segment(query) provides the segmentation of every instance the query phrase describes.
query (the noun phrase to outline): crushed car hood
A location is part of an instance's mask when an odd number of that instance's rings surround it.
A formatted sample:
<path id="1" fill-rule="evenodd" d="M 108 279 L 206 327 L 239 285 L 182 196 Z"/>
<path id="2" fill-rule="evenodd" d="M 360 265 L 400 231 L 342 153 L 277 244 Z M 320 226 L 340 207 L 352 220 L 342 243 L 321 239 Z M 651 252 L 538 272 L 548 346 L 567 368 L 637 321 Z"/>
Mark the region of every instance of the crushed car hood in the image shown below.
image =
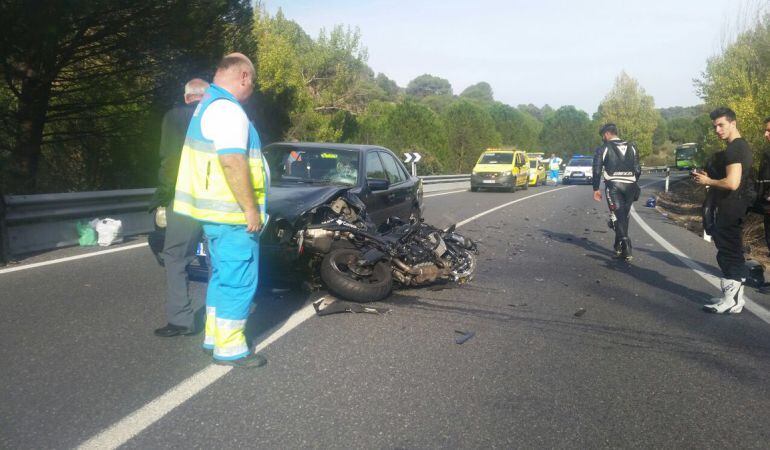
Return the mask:
<path id="1" fill-rule="evenodd" d="M 290 223 L 294 223 L 303 213 L 313 208 L 323 204 L 331 200 L 351 188 L 331 185 L 313 185 L 291 184 L 271 184 L 268 194 L 268 212 L 271 216 L 271 220 L 280 218 L 285 219 Z"/>

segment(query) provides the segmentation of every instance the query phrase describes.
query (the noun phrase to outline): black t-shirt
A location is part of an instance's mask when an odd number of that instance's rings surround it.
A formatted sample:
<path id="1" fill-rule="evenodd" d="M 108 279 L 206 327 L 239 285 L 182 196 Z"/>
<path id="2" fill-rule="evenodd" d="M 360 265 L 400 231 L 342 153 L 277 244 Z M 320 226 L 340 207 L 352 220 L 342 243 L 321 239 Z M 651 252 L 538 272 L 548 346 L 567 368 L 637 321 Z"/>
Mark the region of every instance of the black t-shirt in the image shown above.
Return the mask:
<path id="1" fill-rule="evenodd" d="M 737 138 L 728 144 L 726 150 L 718 152 L 714 155 L 709 176 L 714 179 L 723 179 L 727 177 L 726 167 L 731 164 L 740 163 L 742 167 L 741 179 L 739 188 L 733 191 L 715 188 L 710 188 L 714 193 L 718 213 L 723 213 L 732 215 L 743 216 L 751 202 L 751 196 L 748 195 L 748 182 L 751 169 L 753 162 L 753 156 L 749 146 L 746 140 L 742 138 Z"/>

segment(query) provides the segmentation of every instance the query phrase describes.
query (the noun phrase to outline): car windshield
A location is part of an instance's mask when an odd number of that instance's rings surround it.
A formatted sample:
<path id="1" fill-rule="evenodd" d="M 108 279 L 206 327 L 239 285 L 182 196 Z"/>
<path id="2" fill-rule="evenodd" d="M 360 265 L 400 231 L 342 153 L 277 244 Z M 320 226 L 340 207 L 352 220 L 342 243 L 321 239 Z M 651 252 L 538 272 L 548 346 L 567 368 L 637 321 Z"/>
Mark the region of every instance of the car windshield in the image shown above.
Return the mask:
<path id="1" fill-rule="evenodd" d="M 538 165 L 538 161 L 536 160 L 530 160 L 529 162 L 530 168 L 535 169 L 536 169 Z"/>
<path id="2" fill-rule="evenodd" d="M 593 160 L 590 158 L 572 158 L 568 164 L 568 166 L 579 166 L 583 167 L 592 166 Z"/>
<path id="3" fill-rule="evenodd" d="M 484 153 L 481 157 L 478 162 L 480 164 L 511 164 L 513 160 L 513 153 Z"/>
<path id="4" fill-rule="evenodd" d="M 265 156 L 268 162 L 272 180 L 302 183 L 320 183 L 339 184 L 349 186 L 357 185 L 359 163 L 358 152 L 334 149 L 311 148 L 273 147 L 265 150 Z"/>

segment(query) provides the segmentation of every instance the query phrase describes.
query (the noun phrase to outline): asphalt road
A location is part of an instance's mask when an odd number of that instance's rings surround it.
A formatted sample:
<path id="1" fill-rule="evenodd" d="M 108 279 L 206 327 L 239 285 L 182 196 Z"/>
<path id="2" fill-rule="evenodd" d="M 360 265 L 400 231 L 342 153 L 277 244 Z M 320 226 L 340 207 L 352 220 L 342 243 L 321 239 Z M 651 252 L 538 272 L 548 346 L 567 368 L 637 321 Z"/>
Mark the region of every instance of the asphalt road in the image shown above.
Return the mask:
<path id="1" fill-rule="evenodd" d="M 151 330 L 163 324 L 163 274 L 146 247 L 0 274 L 0 448 L 73 448 L 97 436 L 96 446 L 122 444 L 127 448 L 585 448 L 610 447 L 767 448 L 770 444 L 770 324 L 748 311 L 736 316 L 707 315 L 700 310 L 704 300 L 718 291 L 632 221 L 631 231 L 636 257 L 631 265 L 610 259 L 612 235 L 606 226 L 606 205 L 593 202 L 587 186 L 532 188 L 514 193 L 457 192 L 426 198 L 426 220 L 444 226 L 471 218 L 515 200 L 521 200 L 460 225 L 459 231 L 480 242 L 479 270 L 473 282 L 456 288 L 399 290 L 380 306 L 392 309 L 387 315 L 345 314 L 294 320 L 290 328 L 262 350 L 270 364 L 252 371 L 214 369 L 199 347 L 202 336 L 156 339 Z M 261 343 L 293 315 L 307 310 L 307 302 L 321 294 L 263 292 L 250 325 L 255 343 Z M 648 226 L 710 272 L 716 273 L 713 245 L 672 224 L 641 201 L 635 209 Z M 22 263 L 46 261 L 93 250 L 73 249 L 38 256 Z M 456 330 L 476 333 L 462 345 L 455 344 Z M 767 308 L 770 303 L 762 294 L 749 291 L 750 298 Z M 194 284 L 194 295 L 203 295 L 203 285 Z"/>

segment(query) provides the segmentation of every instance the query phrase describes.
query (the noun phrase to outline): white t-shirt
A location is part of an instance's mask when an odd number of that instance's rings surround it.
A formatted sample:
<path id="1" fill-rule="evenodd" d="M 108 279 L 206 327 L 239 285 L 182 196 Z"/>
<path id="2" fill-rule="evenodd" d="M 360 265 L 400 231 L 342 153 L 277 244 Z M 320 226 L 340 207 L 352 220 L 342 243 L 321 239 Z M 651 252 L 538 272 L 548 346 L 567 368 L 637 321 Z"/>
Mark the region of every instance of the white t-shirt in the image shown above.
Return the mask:
<path id="1" fill-rule="evenodd" d="M 247 153 L 248 144 L 249 120 L 242 109 L 230 100 L 215 100 L 205 110 L 201 119 L 201 132 L 205 138 L 213 141 L 217 154 L 238 153 Z"/>

